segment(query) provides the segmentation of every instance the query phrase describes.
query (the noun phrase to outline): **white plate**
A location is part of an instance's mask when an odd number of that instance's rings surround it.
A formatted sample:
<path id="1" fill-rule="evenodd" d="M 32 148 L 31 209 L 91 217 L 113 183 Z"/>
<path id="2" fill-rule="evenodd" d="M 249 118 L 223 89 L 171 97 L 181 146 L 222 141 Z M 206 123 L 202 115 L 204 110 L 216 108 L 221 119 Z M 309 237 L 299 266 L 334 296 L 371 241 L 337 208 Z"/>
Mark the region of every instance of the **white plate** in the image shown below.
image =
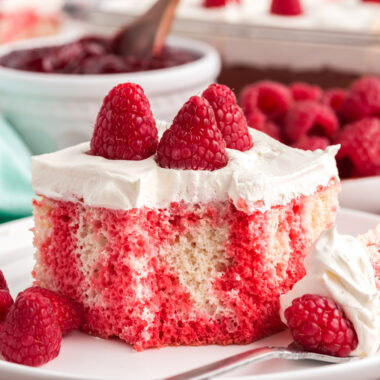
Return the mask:
<path id="1" fill-rule="evenodd" d="M 116 340 L 105 340 L 88 336 L 77 331 L 64 338 L 60 354 L 57 358 L 40 368 L 22 366 L 0 360 L 0 379 L 18 380 L 33 379 L 130 379 L 157 379 L 166 377 L 255 347 L 266 345 L 287 345 L 291 340 L 287 331 L 248 346 L 231 346 L 171 347 L 159 349 L 152 349 L 137 353 L 126 344 Z M 274 360 L 247 367 L 231 373 L 222 379 L 238 380 L 254 376 L 254 380 L 307 379 L 370 379 L 379 378 L 380 362 L 380 353 L 373 357 L 346 364 L 332 365 L 321 364 L 309 361 L 296 362 L 281 360 Z M 31 285 L 32 279 L 30 274 L 33 264 L 32 234 L 29 230 L 32 226 L 32 219 L 26 219 L 10 223 L 0 226 L 0 267 L 4 272 L 13 295 Z M 340 210 L 338 217 L 338 225 L 340 232 L 353 234 L 362 233 L 380 222 L 380 217 L 356 211 Z"/>
<path id="2" fill-rule="evenodd" d="M 380 214 L 380 176 L 376 176 L 372 177 L 368 177 L 364 178 L 341 180 L 342 190 L 339 197 L 340 204 L 344 207 Z"/>

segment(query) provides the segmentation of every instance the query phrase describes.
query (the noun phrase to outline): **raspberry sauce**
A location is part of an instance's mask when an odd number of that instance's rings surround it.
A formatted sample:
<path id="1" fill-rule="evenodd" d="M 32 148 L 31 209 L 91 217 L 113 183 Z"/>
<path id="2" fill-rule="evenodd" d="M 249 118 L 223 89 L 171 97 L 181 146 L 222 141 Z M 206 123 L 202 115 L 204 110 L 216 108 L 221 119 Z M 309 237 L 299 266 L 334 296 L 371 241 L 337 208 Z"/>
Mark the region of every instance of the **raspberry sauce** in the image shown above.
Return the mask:
<path id="1" fill-rule="evenodd" d="M 162 69 L 177 66 L 197 60 L 201 57 L 193 52 L 182 49 L 165 46 L 160 55 L 146 60 L 137 59 L 131 56 L 123 57 L 112 52 L 110 39 L 94 36 L 88 36 L 75 41 L 63 45 L 21 50 L 16 50 L 0 58 L 0 65 L 6 67 L 19 70 L 44 73 L 75 74 L 107 74 L 133 72 L 145 71 L 157 69 Z"/>

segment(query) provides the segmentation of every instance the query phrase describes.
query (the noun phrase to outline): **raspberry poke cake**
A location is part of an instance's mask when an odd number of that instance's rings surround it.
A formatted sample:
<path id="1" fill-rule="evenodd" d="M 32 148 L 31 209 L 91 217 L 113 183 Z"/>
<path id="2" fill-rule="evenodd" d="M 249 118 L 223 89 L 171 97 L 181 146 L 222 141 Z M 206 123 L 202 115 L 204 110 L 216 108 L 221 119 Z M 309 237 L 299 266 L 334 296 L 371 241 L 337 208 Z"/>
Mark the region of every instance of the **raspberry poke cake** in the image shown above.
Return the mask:
<path id="1" fill-rule="evenodd" d="M 97 118 L 91 142 L 33 158 L 33 185 L 39 199 L 34 202 L 36 264 L 33 273 L 36 285 L 61 293 L 82 305 L 85 311 L 83 330 L 101 337 L 119 337 L 138 350 L 169 345 L 236 344 L 249 343 L 285 328 L 280 318 L 280 295 L 289 291 L 295 283 L 305 275 L 303 260 L 307 252 L 319 235 L 335 222 L 339 181 L 334 157 L 338 148 L 331 146 L 325 150 L 305 151 L 291 148 L 248 126 L 244 115 L 231 90 L 221 85 L 212 85 L 200 96 L 193 96 L 181 109 L 171 124 L 154 120 L 145 92 L 137 85 L 128 83 L 116 86 L 105 98 Z"/>

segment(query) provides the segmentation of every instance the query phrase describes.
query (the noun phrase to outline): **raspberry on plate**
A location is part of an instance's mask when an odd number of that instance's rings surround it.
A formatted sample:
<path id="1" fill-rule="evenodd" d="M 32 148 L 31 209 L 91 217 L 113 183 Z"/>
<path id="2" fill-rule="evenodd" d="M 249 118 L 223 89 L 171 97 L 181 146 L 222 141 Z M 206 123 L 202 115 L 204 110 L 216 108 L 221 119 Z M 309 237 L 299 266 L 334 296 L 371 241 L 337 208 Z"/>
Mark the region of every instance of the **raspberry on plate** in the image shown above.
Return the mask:
<path id="1" fill-rule="evenodd" d="M 285 131 L 288 138 L 291 142 L 297 142 L 302 136 L 309 135 L 314 135 L 328 137 L 332 137 L 337 131 L 339 127 L 338 119 L 333 111 L 327 106 L 311 101 L 301 101 L 294 104 L 287 114 L 285 122 Z"/>
<path id="2" fill-rule="evenodd" d="M 10 309 L 14 302 L 13 299 L 8 290 L 4 289 L 1 289 L 0 292 L 0 321 L 3 321 L 6 317 Z"/>
<path id="3" fill-rule="evenodd" d="M 0 269 L 0 290 L 4 289 L 9 291 L 8 286 L 6 280 L 2 271 Z"/>
<path id="4" fill-rule="evenodd" d="M 263 113 L 271 120 L 277 121 L 282 119 L 290 107 L 292 100 L 291 94 L 288 88 L 282 84 L 270 81 L 260 81 L 243 89 L 241 96 L 241 104 L 243 109 L 247 116 L 254 110 L 258 109 Z"/>
<path id="5" fill-rule="evenodd" d="M 50 301 L 46 298 L 39 295 L 33 292 L 23 292 L 18 295 L 14 304 L 8 314 L 0 333 L 0 349 L 1 353 L 6 360 L 21 364 L 32 366 L 39 366 L 55 358 L 59 354 L 62 338 L 62 334 Z"/>
<path id="6" fill-rule="evenodd" d="M 311 85 L 306 83 L 300 82 L 295 82 L 291 84 L 290 89 L 293 99 L 297 101 L 306 100 L 310 100 L 317 101 L 321 98 L 323 93 L 321 88 L 319 86 L 315 85 Z"/>
<path id="7" fill-rule="evenodd" d="M 365 117 L 372 116 L 380 116 L 380 78 L 378 77 L 364 76 L 353 83 L 348 94 L 348 95 L 342 105 L 341 111 L 341 115 L 344 120 L 349 122 L 359 120 Z"/>
<path id="8" fill-rule="evenodd" d="M 149 102 L 145 95 L 143 90 L 139 85 L 131 83 L 120 84 L 113 88 L 105 98 L 98 114 L 91 142 L 91 154 L 109 159 L 130 160 L 143 160 L 153 155 L 156 151 L 158 140 L 158 133 Z"/>
<path id="9" fill-rule="evenodd" d="M 337 143 L 342 144 L 337 156 L 338 167 L 343 177 L 350 176 L 363 176 L 380 175 L 380 119 L 376 118 L 366 118 L 348 125 L 342 130 L 337 139 Z"/>
<path id="10" fill-rule="evenodd" d="M 80 328 L 83 318 L 83 312 L 78 304 L 67 297 L 61 295 L 48 289 L 43 288 L 36 286 L 28 288 L 23 293 L 32 293 L 37 294 L 49 300 L 51 304 L 62 332 L 62 335 L 65 335 L 71 331 Z"/>
<path id="11" fill-rule="evenodd" d="M 227 148 L 243 151 L 250 149 L 253 145 L 250 134 L 249 136 L 247 121 L 241 108 L 237 105 L 235 94 L 226 86 L 218 84 L 211 84 L 203 93 L 202 95 L 209 103 L 213 109 L 215 115 L 217 126 L 221 132 L 226 143 Z"/>
<path id="12" fill-rule="evenodd" d="M 228 157 L 226 151 L 226 144 L 220 131 L 217 126 L 213 109 L 205 98 L 194 96 L 185 103 L 176 116 L 170 128 L 165 131 L 159 143 L 157 151 L 156 160 L 161 167 L 165 168 L 180 169 L 203 170 L 214 170 L 222 168 L 227 165 Z"/>
<path id="13" fill-rule="evenodd" d="M 293 339 L 305 349 L 309 351 L 324 354 L 341 357 L 346 357 L 358 346 L 358 339 L 354 328 L 350 320 L 346 318 L 341 308 L 331 299 L 317 295 L 306 294 L 301 297 L 294 299 L 291 306 L 286 309 L 284 314 Z"/>
<path id="14" fill-rule="evenodd" d="M 301 15 L 303 12 L 300 0 L 272 0 L 270 11 L 273 14 L 287 16 L 294 16 Z"/>
<path id="15" fill-rule="evenodd" d="M 324 93 L 324 94 L 321 101 L 324 105 L 328 106 L 339 115 L 340 112 L 344 101 L 347 96 L 347 91 L 343 89 L 337 88 L 333 88 L 328 90 Z"/>
<path id="16" fill-rule="evenodd" d="M 318 136 L 302 136 L 298 141 L 293 144 L 292 143 L 292 147 L 305 150 L 309 150 L 313 151 L 318 149 L 322 149 L 322 150 L 326 149 L 329 144 L 329 140 L 327 138 Z"/>

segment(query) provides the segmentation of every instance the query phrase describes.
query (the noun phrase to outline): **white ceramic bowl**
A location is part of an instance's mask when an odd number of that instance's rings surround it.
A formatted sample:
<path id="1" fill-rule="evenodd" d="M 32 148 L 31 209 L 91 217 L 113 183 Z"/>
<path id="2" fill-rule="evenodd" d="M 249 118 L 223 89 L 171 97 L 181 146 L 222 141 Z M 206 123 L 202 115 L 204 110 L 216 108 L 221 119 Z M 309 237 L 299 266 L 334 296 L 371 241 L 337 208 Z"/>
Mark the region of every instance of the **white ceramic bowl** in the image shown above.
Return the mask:
<path id="1" fill-rule="evenodd" d="M 204 89 L 217 78 L 221 65 L 219 55 L 213 47 L 198 41 L 184 38 L 170 37 L 167 44 L 173 47 L 180 47 L 200 54 L 201 58 L 193 62 L 171 68 L 134 73 L 90 75 L 71 75 L 34 73 L 0 67 L 0 110 L 12 124 L 25 141 L 34 154 L 54 151 L 90 139 L 97 113 L 104 97 L 113 86 L 125 82 L 132 82 L 140 84 L 143 88 L 151 104 L 154 116 L 159 119 L 170 121 L 188 98 Z M 18 42 L 0 48 L 0 55 L 7 54 L 10 50 L 51 45 L 67 42 L 67 39 L 57 38 L 41 39 L 31 42 Z"/>

